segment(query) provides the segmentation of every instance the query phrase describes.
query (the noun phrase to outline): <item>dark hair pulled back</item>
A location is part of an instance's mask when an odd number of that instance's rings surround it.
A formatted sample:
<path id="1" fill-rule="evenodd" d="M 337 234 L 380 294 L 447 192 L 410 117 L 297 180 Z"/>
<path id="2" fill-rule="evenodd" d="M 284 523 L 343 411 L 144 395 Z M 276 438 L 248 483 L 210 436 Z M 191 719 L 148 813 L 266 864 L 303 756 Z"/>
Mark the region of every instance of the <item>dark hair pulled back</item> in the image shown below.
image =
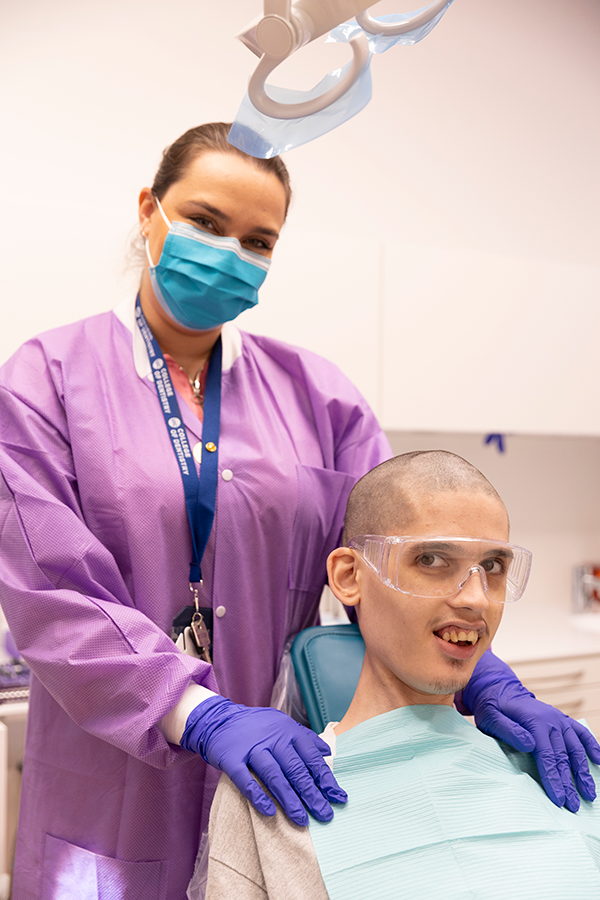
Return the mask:
<path id="1" fill-rule="evenodd" d="M 227 136 L 231 127 L 230 123 L 217 122 L 204 124 L 190 129 L 164 150 L 162 160 L 155 177 L 152 187 L 153 193 L 161 200 L 172 185 L 184 177 L 187 168 L 201 153 L 212 151 L 235 154 L 253 163 L 257 168 L 274 174 L 284 187 L 286 198 L 286 215 L 289 208 L 292 194 L 288 170 L 282 160 L 278 157 L 267 159 L 252 157 L 227 142 Z"/>

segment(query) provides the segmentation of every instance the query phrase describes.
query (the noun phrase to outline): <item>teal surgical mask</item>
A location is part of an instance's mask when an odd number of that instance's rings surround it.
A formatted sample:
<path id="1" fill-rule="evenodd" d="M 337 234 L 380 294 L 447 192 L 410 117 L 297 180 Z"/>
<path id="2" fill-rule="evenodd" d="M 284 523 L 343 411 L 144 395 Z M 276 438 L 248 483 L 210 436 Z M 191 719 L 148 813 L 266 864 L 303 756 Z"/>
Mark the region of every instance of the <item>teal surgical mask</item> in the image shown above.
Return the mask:
<path id="1" fill-rule="evenodd" d="M 163 309 L 172 320 L 185 328 L 196 331 L 208 330 L 234 319 L 244 310 L 258 304 L 258 290 L 265 280 L 270 264 L 270 259 L 244 249 L 236 238 L 218 236 L 201 231 L 186 223 L 169 221 L 159 201 L 155 198 L 159 210 L 169 229 L 158 264 L 154 266 L 146 240 L 146 252 L 149 263 L 149 274 L 154 292 Z"/>

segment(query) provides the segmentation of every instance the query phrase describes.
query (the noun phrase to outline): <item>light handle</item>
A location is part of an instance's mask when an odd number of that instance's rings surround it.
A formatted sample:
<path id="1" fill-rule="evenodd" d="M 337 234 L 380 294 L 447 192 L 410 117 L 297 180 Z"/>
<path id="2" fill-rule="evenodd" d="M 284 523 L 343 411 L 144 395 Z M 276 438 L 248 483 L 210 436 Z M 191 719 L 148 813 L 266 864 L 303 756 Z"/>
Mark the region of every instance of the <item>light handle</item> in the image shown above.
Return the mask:
<path id="1" fill-rule="evenodd" d="M 255 108 L 264 115 L 281 119 L 291 119 L 309 116 L 326 108 L 337 100 L 352 87 L 368 63 L 369 57 L 368 41 L 364 35 L 357 35 L 349 41 L 353 54 L 353 58 L 347 73 L 335 86 L 319 96 L 302 102 L 289 104 L 278 102 L 269 97 L 265 90 L 266 79 L 282 60 L 265 54 L 261 59 L 249 82 L 248 89 L 248 96 Z"/>
<path id="2" fill-rule="evenodd" d="M 449 0 L 436 0 L 430 6 L 406 20 L 395 23 L 385 23 L 371 16 L 367 9 L 357 14 L 356 19 L 359 26 L 366 32 L 373 35 L 390 36 L 399 36 L 426 25 L 447 6 Z"/>

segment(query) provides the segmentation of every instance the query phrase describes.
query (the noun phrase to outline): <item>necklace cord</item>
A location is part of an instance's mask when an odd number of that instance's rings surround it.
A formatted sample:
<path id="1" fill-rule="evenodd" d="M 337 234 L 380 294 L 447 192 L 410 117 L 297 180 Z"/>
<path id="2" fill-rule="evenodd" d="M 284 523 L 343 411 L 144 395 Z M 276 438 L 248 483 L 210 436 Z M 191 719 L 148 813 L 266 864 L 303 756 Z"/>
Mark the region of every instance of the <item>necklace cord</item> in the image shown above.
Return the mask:
<path id="1" fill-rule="evenodd" d="M 222 344 L 220 335 L 213 347 L 207 369 L 204 412 L 202 432 L 202 453 L 199 477 L 196 469 L 178 404 L 163 354 L 143 314 L 139 294 L 136 301 L 136 319 L 145 343 L 153 372 L 155 387 L 171 443 L 181 472 L 192 543 L 192 556 L 189 581 L 194 584 L 202 581 L 201 562 L 214 520 L 218 475 L 218 454 L 220 426 L 222 355 Z"/>

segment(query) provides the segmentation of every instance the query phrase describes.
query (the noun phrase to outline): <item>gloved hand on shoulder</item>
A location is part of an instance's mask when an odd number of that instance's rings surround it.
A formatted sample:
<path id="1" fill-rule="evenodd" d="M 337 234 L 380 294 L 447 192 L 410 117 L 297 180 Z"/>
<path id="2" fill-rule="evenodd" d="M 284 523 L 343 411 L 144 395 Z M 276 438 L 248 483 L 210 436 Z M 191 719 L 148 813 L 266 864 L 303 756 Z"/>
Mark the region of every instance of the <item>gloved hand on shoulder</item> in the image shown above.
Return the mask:
<path id="1" fill-rule="evenodd" d="M 551 800 L 559 807 L 564 806 L 575 813 L 581 805 L 577 790 L 585 800 L 594 800 L 596 796 L 595 782 L 590 773 L 586 754 L 595 764 L 600 764 L 600 746 L 588 729 L 557 709 L 540 701 L 524 687 L 510 667 L 488 650 L 479 661 L 467 686 L 462 693 L 462 702 L 466 708 L 464 712 L 474 715 L 477 727 L 484 732 L 507 743 L 519 751 L 533 753 L 543 786 Z M 460 710 L 460 696 L 457 703 Z"/>
<path id="2" fill-rule="evenodd" d="M 334 816 L 330 803 L 346 803 L 347 795 L 338 785 L 323 756 L 330 755 L 330 748 L 320 737 L 274 708 L 246 707 L 219 696 L 214 696 L 202 702 L 189 714 L 180 746 L 198 753 L 211 765 L 225 772 L 240 791 L 261 813 L 271 816 L 276 812 L 276 806 L 249 772 L 250 767 L 281 805 L 288 817 L 298 825 L 308 825 L 308 817 L 303 802 L 314 817 L 321 821 L 328 821 Z"/>

